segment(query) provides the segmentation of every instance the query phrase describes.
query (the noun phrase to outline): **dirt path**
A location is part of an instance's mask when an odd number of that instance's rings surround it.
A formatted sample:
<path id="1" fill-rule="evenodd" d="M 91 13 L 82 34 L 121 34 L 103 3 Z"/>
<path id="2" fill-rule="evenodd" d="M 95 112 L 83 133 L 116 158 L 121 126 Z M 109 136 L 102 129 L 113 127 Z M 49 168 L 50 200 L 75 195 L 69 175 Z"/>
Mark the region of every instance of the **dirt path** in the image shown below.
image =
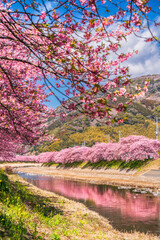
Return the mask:
<path id="1" fill-rule="evenodd" d="M 160 178 L 160 170 L 151 170 L 149 171 L 144 174 L 143 175 L 143 176 L 148 177 L 156 178 Z"/>
<path id="2" fill-rule="evenodd" d="M 160 191 L 160 177 L 159 173 L 160 171 L 156 172 L 157 171 L 142 174 L 138 176 L 137 175 L 136 171 L 117 170 L 108 169 L 106 170 L 92 170 L 88 169 L 72 168 L 66 169 L 62 168 L 50 167 L 41 167 L 40 165 L 36 164 L 24 164 L 23 166 L 20 164 L 11 164 L 15 171 L 24 172 L 33 174 L 37 174 L 51 176 L 56 176 L 69 179 L 73 179 L 79 181 L 85 181 L 93 183 L 104 184 L 108 184 L 126 186 L 144 188 L 151 188 Z"/>

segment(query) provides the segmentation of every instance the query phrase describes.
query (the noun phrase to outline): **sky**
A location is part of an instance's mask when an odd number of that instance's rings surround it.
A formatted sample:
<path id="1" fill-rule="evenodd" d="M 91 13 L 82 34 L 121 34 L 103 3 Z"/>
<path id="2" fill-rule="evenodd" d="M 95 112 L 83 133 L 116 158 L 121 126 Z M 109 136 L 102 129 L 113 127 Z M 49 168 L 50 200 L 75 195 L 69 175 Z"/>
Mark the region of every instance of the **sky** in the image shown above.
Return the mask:
<path id="1" fill-rule="evenodd" d="M 129 66 L 131 76 L 134 77 L 151 74 L 160 74 L 160 43 L 157 41 L 149 42 L 145 42 L 143 38 L 139 38 L 133 35 L 132 35 L 128 37 L 127 42 L 125 41 L 122 46 L 122 53 L 123 51 L 124 50 L 129 51 L 134 50 L 138 50 L 138 54 L 134 55 L 132 58 L 127 61 L 127 65 Z M 159 37 L 160 39 L 160 26 L 156 27 L 152 26 L 151 28 L 154 35 Z M 150 37 L 148 30 L 147 28 L 141 35 L 142 36 L 146 36 Z M 160 16 L 159 18 L 159 23 L 160 21 Z"/>

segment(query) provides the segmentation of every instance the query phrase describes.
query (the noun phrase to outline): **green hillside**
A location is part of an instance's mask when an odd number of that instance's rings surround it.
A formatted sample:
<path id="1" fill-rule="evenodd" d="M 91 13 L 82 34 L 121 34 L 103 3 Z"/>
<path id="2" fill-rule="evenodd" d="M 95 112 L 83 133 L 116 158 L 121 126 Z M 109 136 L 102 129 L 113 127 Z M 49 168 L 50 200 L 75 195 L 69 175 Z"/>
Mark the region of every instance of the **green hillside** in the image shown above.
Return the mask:
<path id="1" fill-rule="evenodd" d="M 143 135 L 149 138 L 156 138 L 156 123 L 150 120 L 145 120 L 144 123 L 126 124 L 122 124 L 115 126 L 97 126 L 85 127 L 83 131 L 79 130 L 79 131 L 74 128 L 67 123 L 64 124 L 60 127 L 51 132 L 54 133 L 57 140 L 53 142 L 47 143 L 46 143 L 42 146 L 37 147 L 38 152 L 51 151 L 58 151 L 64 148 L 76 146 L 81 146 L 85 144 L 87 146 L 91 146 L 95 144 L 97 142 L 107 142 L 111 141 L 114 142 L 119 141 L 119 135 L 120 133 L 120 137 L 125 137 L 131 135 Z M 159 126 L 160 128 L 160 123 Z"/>

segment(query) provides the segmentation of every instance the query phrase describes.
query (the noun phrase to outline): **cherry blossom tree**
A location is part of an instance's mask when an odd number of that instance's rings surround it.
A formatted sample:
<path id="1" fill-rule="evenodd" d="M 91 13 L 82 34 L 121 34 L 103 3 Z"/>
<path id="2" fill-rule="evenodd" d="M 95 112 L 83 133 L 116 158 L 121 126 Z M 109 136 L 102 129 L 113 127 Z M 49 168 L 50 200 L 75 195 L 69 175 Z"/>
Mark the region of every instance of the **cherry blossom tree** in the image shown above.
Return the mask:
<path id="1" fill-rule="evenodd" d="M 42 152 L 44 153 L 40 153 L 37 157 L 36 155 L 35 161 L 39 163 L 49 162 L 51 157 L 55 152 Z M 32 156 L 31 157 L 32 159 Z"/>
<path id="2" fill-rule="evenodd" d="M 122 3 L 112 0 L 93 1 L 89 0 L 49 1 L 24 1 L 1 0 L 0 9 L 0 86 L 1 90 L 0 97 L 0 130 L 5 133 L 6 138 L 14 139 L 13 143 L 36 143 L 39 138 L 46 136 L 45 131 L 45 120 L 52 114 L 45 105 L 47 96 L 45 92 L 44 86 L 50 90 L 49 95 L 54 95 L 61 103 L 66 108 L 70 110 L 78 109 L 94 118 L 106 118 L 106 122 L 110 123 L 111 111 L 109 101 L 116 102 L 118 96 L 122 96 L 126 98 L 126 103 L 119 103 L 115 104 L 116 112 L 125 111 L 131 100 L 140 95 L 147 89 L 148 82 L 146 81 L 144 88 L 137 88 L 137 92 L 133 92 L 128 87 L 130 83 L 129 69 L 122 64 L 135 54 L 136 51 L 121 53 L 121 42 L 132 34 L 139 34 L 143 29 L 143 24 L 146 24 L 151 35 L 143 40 L 147 41 L 158 41 L 157 36 L 154 36 L 151 30 L 151 22 L 149 18 L 151 11 L 155 13 L 155 9 L 151 9 L 148 0 L 129 0 Z M 154 20 L 153 24 L 159 28 L 159 23 Z M 74 98 L 70 99 L 71 95 L 79 98 Z M 41 79 L 42 84 L 38 84 Z"/>
<path id="3" fill-rule="evenodd" d="M 0 86 L 1 90 L 0 95 L 0 127 L 1 149 L 1 153 L 4 148 L 3 155 L 9 156 L 8 150 L 9 148 L 10 153 L 13 149 L 16 150 L 16 144 L 35 144 L 41 138 L 45 139 L 46 135 L 45 130 L 45 123 L 47 118 L 51 112 L 44 104 L 46 96 L 42 87 L 37 85 L 36 81 L 41 78 L 41 74 L 38 69 L 34 68 L 30 65 L 26 64 L 17 63 L 5 60 L 0 60 Z M 27 57 L 27 53 L 25 49 L 14 45 L 9 46 L 6 40 L 1 40 L 1 58 L 6 55 L 12 57 L 17 56 L 21 56 L 22 53 L 25 59 Z"/>
<path id="4" fill-rule="evenodd" d="M 141 136 L 139 136 L 133 135 L 125 138 L 121 138 L 121 147 L 119 153 L 122 159 L 126 161 L 129 161 L 137 159 L 138 160 L 144 160 L 150 158 L 157 159 L 159 156 L 158 152 L 160 149 L 160 142 L 156 140 L 145 138 L 147 137 Z"/>
<path id="5" fill-rule="evenodd" d="M 15 158 L 15 153 L 17 149 L 17 146 L 13 143 L 13 139 L 10 139 L 9 135 L 4 132 L 5 131 L 0 131 L 0 161 L 9 161 L 11 159 Z"/>
<path id="6" fill-rule="evenodd" d="M 149 1 L 133 0 L 135 1 L 127 1 L 122 5 L 116 1 L 102 1 L 99 3 L 96 1 L 75 1 L 75 0 L 56 2 L 31 1 L 29 5 L 26 1 L 11 1 L 3 0 L 1 7 L 1 26 L 4 30 L 1 35 L 1 40 L 4 41 L 8 40 L 9 48 L 10 44 L 23 48 L 22 53 L 27 50 L 27 57 L 23 54 L 12 56 L 6 52 L 2 55 L 1 59 L 8 62 L 21 63 L 26 63 L 34 68 L 39 69 L 42 75 L 46 86 L 50 88 L 50 93 L 57 97 L 64 106 L 71 110 L 76 108 L 95 117 L 101 117 L 110 116 L 111 110 L 107 100 L 116 101 L 116 96 L 124 96 L 130 99 L 134 98 L 132 94 L 126 91 L 126 87 L 130 82 L 128 69 L 121 64 L 134 54 L 134 51 L 126 53 L 121 53 L 120 49 L 122 40 L 129 35 L 138 33 L 143 26 L 143 19 L 146 19 L 149 27 L 149 21 L 147 17 L 151 10 L 149 5 Z M 80 97 L 80 101 L 71 100 L 65 104 L 64 100 L 59 98 L 58 92 L 66 97 L 75 96 Z M 125 111 L 126 105 L 122 103 L 116 105 L 116 111 Z M 146 39 L 146 41 L 152 41 L 157 38 L 151 34 L 151 37 Z M 105 97 L 95 97 L 101 92 L 105 94 Z M 110 12 L 114 5 L 114 13 Z M 61 90 L 65 86 L 65 93 Z M 3 67 L 6 73 L 7 69 Z M 158 26 L 158 22 L 154 23 Z"/>

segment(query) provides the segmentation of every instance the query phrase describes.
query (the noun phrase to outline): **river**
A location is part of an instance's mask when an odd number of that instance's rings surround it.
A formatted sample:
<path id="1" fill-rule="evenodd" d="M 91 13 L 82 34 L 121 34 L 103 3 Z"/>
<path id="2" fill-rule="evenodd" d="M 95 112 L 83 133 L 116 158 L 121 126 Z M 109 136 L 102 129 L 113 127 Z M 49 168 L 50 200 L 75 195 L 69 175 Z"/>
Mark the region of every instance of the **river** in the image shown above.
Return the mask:
<path id="1" fill-rule="evenodd" d="M 141 232 L 145 232 L 153 233 L 160 236 L 160 195 L 154 196 L 152 193 L 145 190 L 142 191 L 135 189 L 122 188 L 108 185 L 102 185 L 94 184 L 63 179 L 63 178 L 54 177 L 38 175 L 31 175 L 24 173 L 19 173 L 20 176 L 24 178 L 30 183 L 42 189 L 49 191 L 54 192 L 67 198 L 78 201 L 83 203 L 90 209 L 97 212 L 108 219 L 113 227 L 121 231 L 126 231 L 130 232 L 136 230 Z"/>

